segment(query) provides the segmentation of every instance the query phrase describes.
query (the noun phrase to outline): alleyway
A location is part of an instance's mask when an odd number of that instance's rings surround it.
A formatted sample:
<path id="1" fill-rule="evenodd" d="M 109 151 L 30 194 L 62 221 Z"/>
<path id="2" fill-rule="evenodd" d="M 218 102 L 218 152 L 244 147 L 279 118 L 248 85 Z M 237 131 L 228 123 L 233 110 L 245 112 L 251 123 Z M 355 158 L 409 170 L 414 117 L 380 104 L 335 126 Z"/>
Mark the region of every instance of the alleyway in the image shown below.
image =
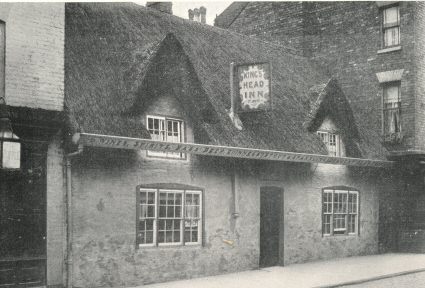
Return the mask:
<path id="1" fill-rule="evenodd" d="M 368 279 L 381 278 L 394 274 L 402 274 L 409 271 L 425 271 L 425 254 L 387 254 L 381 255 L 354 257 L 345 258 L 301 264 L 290 265 L 285 267 L 272 267 L 258 270 L 187 280 L 149 285 L 143 287 L 158 288 L 189 288 L 193 287 L 212 288 L 220 287 L 231 288 L 255 288 L 260 287 L 264 288 L 283 287 L 288 288 L 292 287 L 296 288 L 309 287 L 323 287 L 341 284 L 353 284 L 355 285 L 345 287 L 363 287 L 366 283 L 360 285 L 354 284 Z M 424 273 L 410 274 L 403 277 L 402 280 L 406 283 L 415 283 L 415 279 L 419 281 L 425 280 Z M 370 282 L 367 287 L 394 287 L 387 283 L 396 283 L 392 280 L 386 279 L 374 283 Z M 388 284 L 390 286 L 373 286 L 380 283 Z M 422 287 L 420 283 L 416 286 L 400 286 L 403 287 Z"/>

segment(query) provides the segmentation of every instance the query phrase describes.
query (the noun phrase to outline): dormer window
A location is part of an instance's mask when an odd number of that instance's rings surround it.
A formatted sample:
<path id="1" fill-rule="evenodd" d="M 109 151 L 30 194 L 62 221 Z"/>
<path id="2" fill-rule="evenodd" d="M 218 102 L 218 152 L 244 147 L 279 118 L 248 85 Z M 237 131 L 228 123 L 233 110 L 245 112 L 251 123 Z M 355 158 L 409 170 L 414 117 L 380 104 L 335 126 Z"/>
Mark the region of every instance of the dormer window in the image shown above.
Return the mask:
<path id="1" fill-rule="evenodd" d="M 339 157 L 341 156 L 341 146 L 340 135 L 332 132 L 324 131 L 317 131 L 317 133 L 320 137 L 327 148 L 329 157 L 330 156 Z"/>
<path id="2" fill-rule="evenodd" d="M 184 124 L 182 120 L 157 116 L 147 116 L 147 127 L 152 139 L 152 140 L 168 142 L 179 143 L 183 142 L 184 138 Z M 184 153 L 165 152 L 151 151 L 147 151 L 147 156 L 154 157 L 182 159 L 186 157 Z"/>

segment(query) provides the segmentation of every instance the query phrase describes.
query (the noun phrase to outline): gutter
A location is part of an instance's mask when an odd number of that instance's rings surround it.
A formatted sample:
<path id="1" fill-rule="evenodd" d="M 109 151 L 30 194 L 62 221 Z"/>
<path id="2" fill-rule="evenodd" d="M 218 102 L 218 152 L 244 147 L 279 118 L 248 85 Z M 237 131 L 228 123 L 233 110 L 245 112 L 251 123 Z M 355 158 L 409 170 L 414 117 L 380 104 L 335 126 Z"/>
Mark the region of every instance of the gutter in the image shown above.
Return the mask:
<path id="1" fill-rule="evenodd" d="M 66 165 L 66 261 L 65 259 L 66 265 L 66 288 L 72 288 L 73 263 L 72 256 L 72 247 L 73 229 L 72 198 L 72 158 L 79 155 L 83 152 L 83 146 L 79 145 L 77 151 L 65 155 Z"/>

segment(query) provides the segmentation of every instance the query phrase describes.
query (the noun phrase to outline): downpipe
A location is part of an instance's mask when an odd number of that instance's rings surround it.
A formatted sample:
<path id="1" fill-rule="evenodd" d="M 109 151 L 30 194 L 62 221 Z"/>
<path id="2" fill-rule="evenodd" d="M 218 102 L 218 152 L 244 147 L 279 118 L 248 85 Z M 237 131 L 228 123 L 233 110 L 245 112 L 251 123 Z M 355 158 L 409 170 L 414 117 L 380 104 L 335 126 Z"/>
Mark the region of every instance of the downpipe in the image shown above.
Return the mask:
<path id="1" fill-rule="evenodd" d="M 66 165 L 66 242 L 67 246 L 66 253 L 66 288 L 72 288 L 72 284 L 73 266 L 72 252 L 73 244 L 72 246 L 73 231 L 72 233 L 73 227 L 72 200 L 72 158 L 79 155 L 83 153 L 83 146 L 79 146 L 77 151 L 65 155 Z"/>

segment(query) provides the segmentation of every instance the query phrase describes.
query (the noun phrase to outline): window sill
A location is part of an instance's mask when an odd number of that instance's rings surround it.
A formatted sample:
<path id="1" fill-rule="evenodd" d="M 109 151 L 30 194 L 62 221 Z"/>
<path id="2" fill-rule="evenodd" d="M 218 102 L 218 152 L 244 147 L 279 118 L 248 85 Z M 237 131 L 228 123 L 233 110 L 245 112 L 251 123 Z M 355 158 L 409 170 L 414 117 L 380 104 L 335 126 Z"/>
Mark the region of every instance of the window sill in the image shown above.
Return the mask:
<path id="1" fill-rule="evenodd" d="M 343 234 L 339 235 L 333 234 L 335 235 L 325 234 L 324 233 L 323 238 L 352 238 L 360 235 L 356 233 L 351 233 L 349 234 Z"/>
<path id="2" fill-rule="evenodd" d="M 139 245 L 136 250 L 160 250 L 179 249 L 194 249 L 198 248 L 200 249 L 204 247 L 204 246 L 198 243 L 188 243 L 184 245 L 178 244 L 165 244 L 156 246 L 154 245 Z"/>
<path id="3" fill-rule="evenodd" d="M 401 50 L 401 46 L 399 44 L 398 46 L 390 47 L 378 50 L 377 53 L 377 54 L 381 54 L 397 51 Z"/>

